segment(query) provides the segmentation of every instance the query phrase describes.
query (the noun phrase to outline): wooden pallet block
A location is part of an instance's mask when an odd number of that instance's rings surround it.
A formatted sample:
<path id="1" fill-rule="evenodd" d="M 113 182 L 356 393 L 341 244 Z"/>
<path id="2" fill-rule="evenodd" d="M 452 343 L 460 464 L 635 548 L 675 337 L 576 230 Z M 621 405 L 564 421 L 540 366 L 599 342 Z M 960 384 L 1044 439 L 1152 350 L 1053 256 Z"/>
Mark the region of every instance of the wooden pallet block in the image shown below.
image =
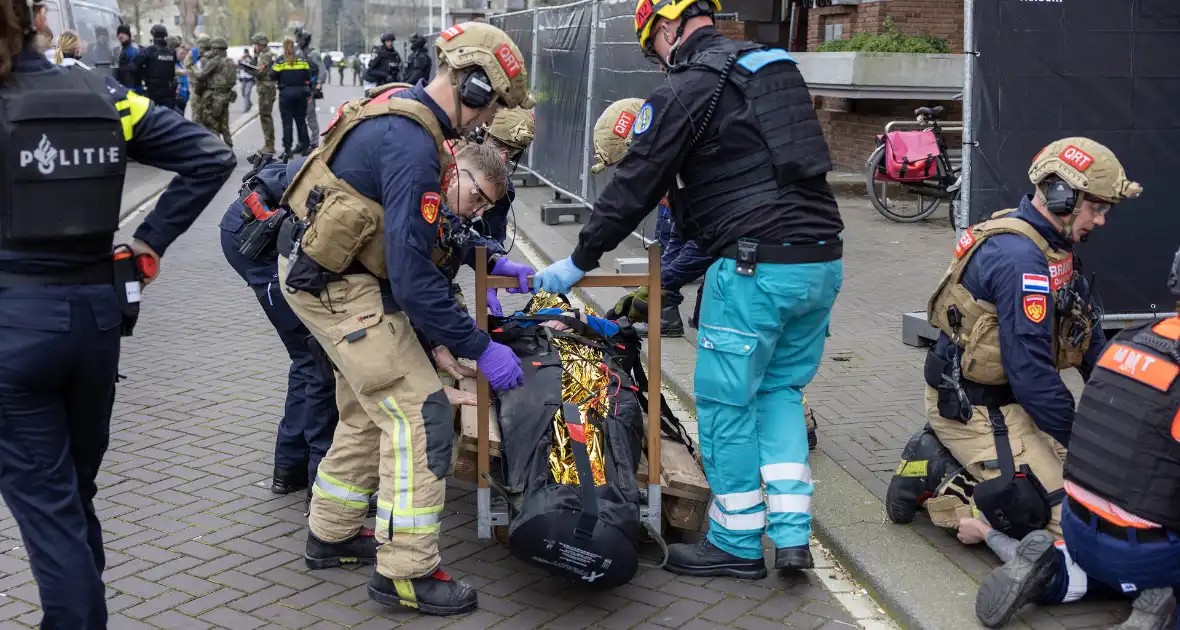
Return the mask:
<path id="1" fill-rule="evenodd" d="M 701 466 L 685 445 L 661 434 L 661 484 L 663 513 L 671 527 L 691 531 L 705 531 L 708 521 L 706 514 L 708 503 L 711 499 L 711 492 Z M 646 487 L 648 466 L 645 455 L 638 466 L 637 478 L 640 487 Z"/>

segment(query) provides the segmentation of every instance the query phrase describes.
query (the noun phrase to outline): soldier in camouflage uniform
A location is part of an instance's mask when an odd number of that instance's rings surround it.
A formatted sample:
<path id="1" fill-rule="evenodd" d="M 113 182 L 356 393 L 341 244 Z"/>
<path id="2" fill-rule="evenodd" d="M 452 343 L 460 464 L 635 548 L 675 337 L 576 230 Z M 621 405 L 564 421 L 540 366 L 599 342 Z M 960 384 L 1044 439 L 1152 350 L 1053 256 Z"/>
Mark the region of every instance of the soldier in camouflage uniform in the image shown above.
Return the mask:
<path id="1" fill-rule="evenodd" d="M 199 60 L 208 54 L 209 50 L 210 35 L 202 34 L 198 37 L 196 47 L 184 60 L 184 68 L 189 78 L 191 114 L 193 121 L 203 125 L 202 96 L 202 88 L 198 87 L 195 78 L 203 65 Z"/>
<path id="2" fill-rule="evenodd" d="M 233 91 L 237 81 L 237 70 L 236 63 L 229 59 L 226 52 L 228 45 L 223 37 L 215 37 L 210 40 L 210 50 L 207 57 L 202 56 L 202 68 L 198 71 L 196 83 L 203 88 L 202 107 L 204 120 L 203 124 L 216 135 L 221 136 L 226 143 L 232 147 L 232 137 L 229 127 L 229 107 L 236 99 L 237 94 Z"/>
<path id="3" fill-rule="evenodd" d="M 259 113 L 259 119 L 264 139 L 264 145 L 262 152 L 275 154 L 274 139 L 274 123 L 272 115 L 277 92 L 276 84 L 271 76 L 270 71 L 275 62 L 274 54 L 268 48 L 269 39 L 262 33 L 257 33 L 252 37 L 257 61 L 257 72 L 255 76 L 258 95 Z"/>

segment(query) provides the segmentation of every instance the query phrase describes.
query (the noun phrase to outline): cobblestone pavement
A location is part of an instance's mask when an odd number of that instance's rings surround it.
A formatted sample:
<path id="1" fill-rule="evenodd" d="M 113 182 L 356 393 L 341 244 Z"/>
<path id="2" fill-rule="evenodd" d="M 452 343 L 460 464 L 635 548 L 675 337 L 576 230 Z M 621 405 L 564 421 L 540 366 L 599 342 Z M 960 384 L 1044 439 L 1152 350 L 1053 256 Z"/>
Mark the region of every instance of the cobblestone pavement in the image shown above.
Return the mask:
<path id="1" fill-rule="evenodd" d="M 502 545 L 476 540 L 474 494 L 453 484 L 449 489 L 441 541 L 445 566 L 480 590 L 480 610 L 462 618 L 429 618 L 372 603 L 366 591 L 369 570 L 307 571 L 302 558 L 306 530 L 302 495 L 277 497 L 268 491 L 274 436 L 285 390 L 287 362 L 284 351 L 251 294 L 222 259 L 216 226 L 245 169 L 245 152 L 261 144 L 256 121 L 244 128 L 236 143 L 241 163 L 237 175 L 191 230 L 166 253 L 159 281 L 147 289 L 135 337 L 125 340 L 110 445 L 102 472 L 96 506 L 104 527 L 108 565 L 106 575 L 111 629 L 297 628 L 328 629 L 527 628 L 734 628 L 749 629 L 858 627 L 856 620 L 879 614 L 827 558 L 819 557 L 821 568 L 789 583 L 775 576 L 755 582 L 677 577 L 657 569 L 644 569 L 632 583 L 607 593 L 587 594 L 509 557 Z M 0 628 L 34 628 L 40 619 L 37 593 L 16 524 L 7 509 L 0 510 Z M 329 87 L 327 104 L 360 91 Z M 321 104 L 322 125 L 328 121 L 329 109 Z M 865 627 L 889 627 L 881 623 L 864 623 Z"/>
<path id="2" fill-rule="evenodd" d="M 824 359 L 814 380 L 805 391 L 819 421 L 819 447 L 882 501 L 906 440 L 925 424 L 923 366 L 926 350 L 905 345 L 901 340 L 902 314 L 925 310 L 929 295 L 949 263 L 955 238 L 944 208 L 930 219 L 916 224 L 898 224 L 881 217 L 863 196 L 838 198 L 845 227 L 845 280 L 834 311 Z M 1130 607 L 1124 602 L 1085 602 L 1027 610 L 1019 617 L 1033 628 L 1104 628 L 1124 620 Z M 1000 563 L 984 544 L 966 548 L 952 535 L 934 526 L 922 515 L 911 526 L 977 581 Z M 527 189 L 518 197 L 517 215 L 531 236 L 546 234 L 549 239 L 567 241 L 557 255 L 568 255 L 580 227 L 567 221 L 556 227 L 539 226 L 536 207 L 552 198 L 547 189 Z M 691 392 L 691 367 L 695 361 L 696 339 L 692 328 L 684 339 L 664 340 L 663 355 L 666 370 Z M 615 258 L 647 258 L 641 242 L 633 237 L 601 260 L 604 270 L 612 270 Z M 686 287 L 682 314 L 686 322 L 695 304 L 697 284 Z M 1062 374 L 1076 397 L 1083 384 L 1075 369 Z M 650 216 L 638 232 L 650 234 L 654 220 Z M 611 302 L 617 298 L 605 290 L 593 291 Z"/>

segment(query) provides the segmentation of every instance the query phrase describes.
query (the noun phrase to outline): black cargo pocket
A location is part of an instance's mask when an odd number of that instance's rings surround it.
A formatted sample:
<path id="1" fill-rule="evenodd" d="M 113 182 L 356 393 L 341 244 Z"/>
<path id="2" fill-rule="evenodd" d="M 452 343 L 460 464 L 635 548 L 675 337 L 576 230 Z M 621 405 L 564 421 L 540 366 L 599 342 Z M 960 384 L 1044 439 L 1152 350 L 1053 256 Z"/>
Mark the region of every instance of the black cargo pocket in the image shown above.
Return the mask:
<path id="1" fill-rule="evenodd" d="M 428 468 L 439 480 L 448 474 L 451 463 L 455 437 L 454 420 L 454 409 L 447 398 L 444 390 L 440 389 L 427 397 L 421 411 L 424 421 L 427 442 L 426 451 Z"/>

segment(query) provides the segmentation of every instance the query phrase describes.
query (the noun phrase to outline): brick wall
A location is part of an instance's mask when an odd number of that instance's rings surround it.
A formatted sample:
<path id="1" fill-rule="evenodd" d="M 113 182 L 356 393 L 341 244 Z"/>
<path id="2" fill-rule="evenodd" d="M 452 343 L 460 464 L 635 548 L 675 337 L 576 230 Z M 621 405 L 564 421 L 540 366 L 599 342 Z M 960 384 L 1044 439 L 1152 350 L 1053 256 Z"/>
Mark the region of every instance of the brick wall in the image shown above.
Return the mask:
<path id="1" fill-rule="evenodd" d="M 719 20 L 714 23 L 717 30 L 726 37 L 735 40 L 744 40 L 746 32 L 745 22 L 740 20 Z"/>
<path id="2" fill-rule="evenodd" d="M 843 24 L 844 38 L 850 38 L 857 33 L 881 34 L 886 18 L 891 16 L 895 24 L 904 34 L 917 36 L 929 34 L 946 39 L 953 52 L 962 52 L 963 36 L 963 0 L 883 0 L 861 5 L 839 5 L 808 10 L 808 50 L 813 50 L 824 41 L 825 26 L 831 24 Z"/>
<path id="3" fill-rule="evenodd" d="M 814 51 L 824 40 L 825 25 L 842 23 L 844 37 L 849 38 L 858 33 L 881 34 L 886 20 L 891 17 L 896 27 L 908 36 L 932 35 L 946 39 L 953 53 L 963 51 L 963 0 L 882 0 L 859 5 L 839 5 L 808 10 L 807 19 L 807 50 Z M 902 100 L 852 100 L 820 97 L 815 99 L 817 114 L 827 139 L 834 164 L 839 169 L 863 171 L 864 163 L 876 146 L 875 138 L 891 120 L 913 120 L 913 110 L 921 106 L 941 105 L 947 108 L 946 120 L 962 120 L 961 102 L 933 102 Z M 961 140 L 956 136 L 948 139 L 951 147 Z"/>
<path id="4" fill-rule="evenodd" d="M 876 136 L 884 132 L 885 125 L 893 120 L 914 120 L 913 111 L 922 106 L 942 105 L 948 109 L 942 119 L 950 121 L 960 121 L 962 116 L 961 102 L 933 102 L 902 100 L 854 100 L 819 97 L 815 99 L 817 114 L 829 146 L 829 150 L 836 169 L 861 171 L 867 159 L 876 146 Z M 948 137 L 948 146 L 954 148 L 961 138 L 957 133 Z"/>

